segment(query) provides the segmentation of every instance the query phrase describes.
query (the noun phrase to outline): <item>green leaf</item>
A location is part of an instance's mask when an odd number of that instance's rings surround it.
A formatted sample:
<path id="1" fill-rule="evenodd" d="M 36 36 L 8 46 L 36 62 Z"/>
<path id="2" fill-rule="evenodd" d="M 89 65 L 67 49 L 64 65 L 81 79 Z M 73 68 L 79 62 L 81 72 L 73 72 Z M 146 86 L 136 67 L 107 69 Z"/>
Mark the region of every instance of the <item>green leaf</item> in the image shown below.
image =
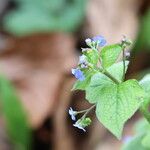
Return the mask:
<path id="1" fill-rule="evenodd" d="M 150 131 L 150 125 L 146 119 L 147 118 L 144 118 L 140 119 L 140 120 L 136 122 L 134 129 L 136 133 L 141 134 L 142 132 L 142 134 L 148 131 L 149 129 Z"/>
<path id="2" fill-rule="evenodd" d="M 146 92 L 148 97 L 150 97 L 150 93 L 149 95 L 150 91 L 150 74 L 147 74 L 147 75 L 143 77 L 143 79 L 139 82 L 140 84 Z"/>
<path id="3" fill-rule="evenodd" d="M 91 103 L 97 103 L 96 112 L 96 114 L 98 118 L 103 125 L 110 130 L 113 134 L 119 138 L 120 138 L 122 131 L 124 123 L 132 116 L 139 107 L 143 99 L 145 93 L 141 86 L 140 86 L 136 80 L 129 80 L 118 85 L 111 81 L 108 77 L 101 73 L 96 73 L 92 78 L 90 83 L 86 90 L 86 99 Z M 112 65 L 108 70 L 111 74 L 119 80 L 121 80 L 123 75 L 123 66 L 122 62 L 119 62 L 119 63 Z M 126 62 L 126 67 L 127 69 L 128 62 Z"/>
<path id="4" fill-rule="evenodd" d="M 123 146 L 122 150 L 148 150 L 150 149 L 145 147 L 141 144 L 143 143 L 141 142 L 144 136 L 145 135 L 141 134 L 139 135 L 134 138 L 129 142 Z"/>
<path id="5" fill-rule="evenodd" d="M 91 50 L 93 49 L 89 50 L 86 52 L 87 59 L 88 57 L 88 62 L 92 64 L 97 65 L 99 57 L 99 54 L 97 50 Z"/>
<path id="6" fill-rule="evenodd" d="M 140 84 L 143 88 L 144 89 L 146 94 L 145 93 L 145 97 L 140 109 L 148 121 L 150 122 L 150 115 L 149 111 L 150 101 L 150 93 L 149 95 L 150 91 L 150 74 L 146 75 L 140 82 Z"/>
<path id="7" fill-rule="evenodd" d="M 2 108 L 2 112 L 5 118 L 6 124 L 7 129 L 11 139 L 15 145 L 16 147 L 16 149 L 21 149 L 19 150 L 27 149 L 30 147 L 31 137 L 31 131 L 28 124 L 25 112 L 22 106 L 20 101 L 16 95 L 14 89 L 8 80 L 7 80 L 3 77 L 0 76 L 0 97 Z"/>
<path id="8" fill-rule="evenodd" d="M 96 73 L 91 79 L 91 82 L 87 88 L 86 91 L 86 98 L 90 103 L 94 103 L 98 101 L 101 94 L 102 93 L 106 90 L 106 92 L 109 87 L 110 86 L 114 84 L 114 82 L 113 82 L 105 75 L 99 72 L 100 73 Z M 107 69 L 110 74 L 116 78 L 116 79 L 121 80 L 123 75 L 123 62 L 118 62 L 120 63 L 117 63 L 113 65 Z M 127 69 L 129 63 L 130 62 L 126 61 L 126 71 Z"/>
<path id="9" fill-rule="evenodd" d="M 114 83 L 104 75 L 102 73 L 98 73 L 96 74 L 92 77 L 90 85 L 87 87 L 86 92 L 86 99 L 91 103 L 95 103 L 99 101 L 102 93 L 106 91 L 107 91 L 108 88 L 114 85 Z"/>
<path id="10" fill-rule="evenodd" d="M 85 80 L 82 81 L 78 80 L 76 81 L 72 89 L 73 90 L 84 90 L 88 87 L 89 83 L 90 85 L 91 77 L 97 72 L 91 70 L 85 71 L 87 72 L 84 71 Z"/>
<path id="11" fill-rule="evenodd" d="M 140 106 L 141 103 L 143 99 L 144 93 L 143 89 L 142 89 L 136 80 L 129 80 L 127 81 L 122 83 L 118 85 L 113 84 L 106 89 L 106 87 L 104 91 L 103 89 L 98 92 L 102 94 L 99 94 L 96 108 L 96 113 L 97 117 L 102 124 L 108 129 L 119 139 L 120 139 L 122 132 L 124 124 L 137 110 Z"/>
<path id="12" fill-rule="evenodd" d="M 136 129 L 136 133 L 139 134 L 143 134 L 144 135 L 141 141 L 142 145 L 145 147 L 150 149 L 150 143 L 149 145 L 150 137 L 150 125 L 146 119 L 145 118 L 141 119 L 141 120 L 137 122 L 135 127 Z"/>
<path id="13" fill-rule="evenodd" d="M 150 130 L 148 131 L 147 132 L 145 136 L 142 140 L 142 145 L 145 147 L 150 149 Z"/>
<path id="14" fill-rule="evenodd" d="M 107 68 L 107 71 L 118 80 L 120 80 L 121 82 L 123 75 L 123 62 L 122 61 L 117 63 L 116 63 L 111 66 L 112 67 Z M 129 61 L 125 61 L 125 73 L 127 71 L 129 63 Z"/>
<path id="15" fill-rule="evenodd" d="M 100 55 L 102 63 L 103 68 L 105 68 L 109 67 L 115 63 L 118 58 L 120 53 L 121 53 L 122 47 L 121 48 L 120 44 L 112 44 L 114 45 L 110 45 L 103 47 L 105 48 L 102 48 Z"/>

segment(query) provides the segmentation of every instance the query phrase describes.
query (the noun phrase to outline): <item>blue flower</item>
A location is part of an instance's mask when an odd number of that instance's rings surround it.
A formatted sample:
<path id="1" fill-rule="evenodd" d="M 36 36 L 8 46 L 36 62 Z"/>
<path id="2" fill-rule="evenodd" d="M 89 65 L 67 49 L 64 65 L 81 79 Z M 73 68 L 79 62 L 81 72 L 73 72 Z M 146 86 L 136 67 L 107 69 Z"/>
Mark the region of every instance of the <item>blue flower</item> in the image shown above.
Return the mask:
<path id="1" fill-rule="evenodd" d="M 107 42 L 106 41 L 104 37 L 102 36 L 96 36 L 92 38 L 93 41 L 99 43 L 97 44 L 101 47 L 105 46 Z"/>
<path id="2" fill-rule="evenodd" d="M 84 131 L 85 133 L 86 131 L 83 126 L 81 122 L 81 120 L 79 120 L 74 124 L 73 125 L 73 126 L 78 128 Z"/>
<path id="3" fill-rule="evenodd" d="M 76 68 L 77 69 L 72 69 L 72 73 L 78 80 L 82 81 L 86 78 L 85 77 L 83 73 L 80 69 Z"/>
<path id="4" fill-rule="evenodd" d="M 70 107 L 69 111 L 69 115 L 70 115 L 72 120 L 75 121 L 76 119 L 76 117 L 75 117 L 77 113 L 77 111 L 75 111 Z"/>

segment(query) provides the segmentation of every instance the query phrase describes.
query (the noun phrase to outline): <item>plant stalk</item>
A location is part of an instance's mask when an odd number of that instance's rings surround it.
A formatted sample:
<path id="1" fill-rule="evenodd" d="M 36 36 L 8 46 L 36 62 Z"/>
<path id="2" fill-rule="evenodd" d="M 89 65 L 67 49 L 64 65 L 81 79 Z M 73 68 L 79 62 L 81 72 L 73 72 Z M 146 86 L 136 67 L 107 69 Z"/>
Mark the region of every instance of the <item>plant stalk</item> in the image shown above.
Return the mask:
<path id="1" fill-rule="evenodd" d="M 84 119 L 90 111 L 94 108 L 95 108 L 96 104 L 93 105 L 89 108 L 85 111 L 87 112 L 82 116 L 82 119 Z"/>
<path id="2" fill-rule="evenodd" d="M 126 58 L 125 53 L 125 48 L 123 48 L 123 72 L 122 83 L 125 79 L 125 73 L 126 69 L 125 62 Z"/>

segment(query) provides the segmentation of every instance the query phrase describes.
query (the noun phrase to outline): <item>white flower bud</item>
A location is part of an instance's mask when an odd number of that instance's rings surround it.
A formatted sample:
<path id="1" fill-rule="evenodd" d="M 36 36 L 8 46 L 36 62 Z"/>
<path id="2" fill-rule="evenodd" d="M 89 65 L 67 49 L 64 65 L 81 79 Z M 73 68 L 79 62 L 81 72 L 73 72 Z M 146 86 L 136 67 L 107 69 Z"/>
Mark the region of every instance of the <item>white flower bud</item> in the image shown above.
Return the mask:
<path id="1" fill-rule="evenodd" d="M 80 57 L 79 55 L 79 64 L 81 64 L 87 62 L 86 57 L 85 55 L 81 55 Z"/>
<path id="2" fill-rule="evenodd" d="M 85 40 L 86 44 L 89 46 L 91 46 L 92 40 L 89 38 Z"/>
<path id="3" fill-rule="evenodd" d="M 130 56 L 130 52 L 125 52 L 125 55 L 128 59 Z"/>

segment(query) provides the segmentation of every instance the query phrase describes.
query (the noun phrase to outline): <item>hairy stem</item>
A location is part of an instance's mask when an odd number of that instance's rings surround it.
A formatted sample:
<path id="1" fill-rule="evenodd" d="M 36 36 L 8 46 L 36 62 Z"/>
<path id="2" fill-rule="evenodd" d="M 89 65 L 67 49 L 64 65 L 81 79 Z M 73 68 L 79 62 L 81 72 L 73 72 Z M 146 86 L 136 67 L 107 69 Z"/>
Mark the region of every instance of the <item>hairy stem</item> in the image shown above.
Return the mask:
<path id="1" fill-rule="evenodd" d="M 96 104 L 93 105 L 89 108 L 85 110 L 83 110 L 85 113 L 82 117 L 83 120 L 91 110 L 95 108 Z"/>
<path id="2" fill-rule="evenodd" d="M 119 84 L 120 82 L 120 81 L 110 74 L 106 69 L 102 68 L 97 68 L 98 70 L 112 80 L 115 84 Z M 100 64 L 101 62 L 101 60 L 99 59 Z"/>
<path id="3" fill-rule="evenodd" d="M 98 71 L 105 75 L 110 79 L 116 84 L 119 84 L 121 82 L 118 80 L 113 76 L 106 70 L 99 68 L 93 70 Z"/>
<path id="4" fill-rule="evenodd" d="M 110 74 L 107 70 L 103 70 L 103 72 L 102 73 L 111 79 L 114 83 L 119 84 L 121 82 L 118 80 Z"/>
<path id="5" fill-rule="evenodd" d="M 126 61 L 125 52 L 125 48 L 123 48 L 123 72 L 122 83 L 125 79 L 125 59 Z"/>

